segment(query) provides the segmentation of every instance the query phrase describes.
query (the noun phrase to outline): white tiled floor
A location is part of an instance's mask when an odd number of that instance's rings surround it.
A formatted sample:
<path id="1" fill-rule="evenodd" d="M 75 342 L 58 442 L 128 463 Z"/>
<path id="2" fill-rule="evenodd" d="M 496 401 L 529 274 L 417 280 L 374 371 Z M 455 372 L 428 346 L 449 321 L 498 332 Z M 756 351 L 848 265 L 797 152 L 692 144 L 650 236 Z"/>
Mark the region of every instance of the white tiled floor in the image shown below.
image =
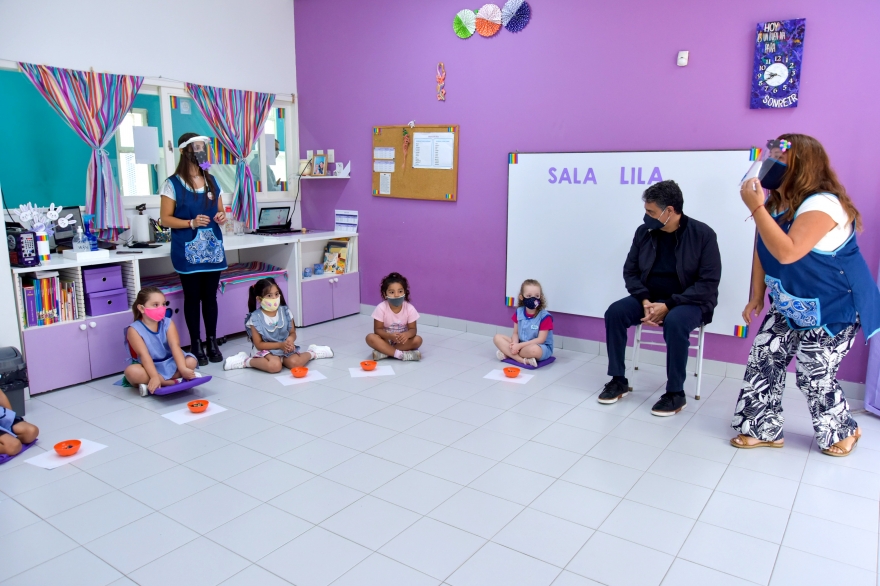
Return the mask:
<path id="1" fill-rule="evenodd" d="M 483 379 L 497 364 L 489 337 L 426 326 L 422 363 L 389 362 L 397 376 L 351 379 L 347 370 L 369 354 L 362 342 L 372 321 L 357 316 L 301 330 L 299 343 L 331 344 L 338 356 L 311 364 L 328 379 L 285 388 L 269 374 L 246 370 L 225 373 L 214 364 L 205 369 L 215 380 L 189 394 L 145 398 L 113 384 L 117 376 L 33 398 L 26 417 L 43 429 L 39 446 L 0 468 L 0 577 L 2 585 L 78 585 L 401 586 L 773 585 L 877 585 L 880 482 L 880 419 L 858 414 L 865 435 L 852 457 L 839 460 L 821 455 L 811 437 L 805 401 L 794 388 L 786 392 L 786 447 L 782 450 L 738 451 L 726 444 L 739 381 L 706 375 L 700 402 L 692 398 L 683 413 L 664 420 L 649 413 L 665 382 L 663 370 L 649 365 L 630 375 L 636 391 L 616 405 L 600 406 L 595 398 L 605 380 L 605 357 L 559 350 L 556 362 L 522 385 Z M 104 451 L 48 472 L 23 461 L 70 437 L 84 437 L 108 445 Z M 181 407 L 194 396 L 204 396 L 229 410 L 181 427 L 160 416 Z M 245 348 L 240 337 L 222 348 L 227 355 Z"/>

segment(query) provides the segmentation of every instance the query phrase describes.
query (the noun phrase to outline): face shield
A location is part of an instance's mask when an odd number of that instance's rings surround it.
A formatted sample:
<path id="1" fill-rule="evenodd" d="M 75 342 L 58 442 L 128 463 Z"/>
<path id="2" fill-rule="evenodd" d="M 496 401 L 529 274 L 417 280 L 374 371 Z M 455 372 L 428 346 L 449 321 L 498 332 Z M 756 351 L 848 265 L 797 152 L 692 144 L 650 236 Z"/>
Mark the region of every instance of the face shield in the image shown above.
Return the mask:
<path id="1" fill-rule="evenodd" d="M 182 156 L 187 156 L 203 170 L 209 169 L 211 165 L 209 161 L 210 138 L 203 136 L 196 136 L 186 141 L 179 146 L 180 151 Z M 192 146 L 192 153 L 188 155 L 184 152 L 187 146 Z"/>
<path id="2" fill-rule="evenodd" d="M 787 167 L 786 163 L 782 162 L 783 155 L 791 148 L 791 142 L 781 139 L 768 141 L 765 149 L 752 149 L 754 161 L 749 170 L 743 178 L 741 184 L 748 180 L 757 178 L 760 182 L 762 187 L 769 190 L 776 190 L 781 186 Z"/>

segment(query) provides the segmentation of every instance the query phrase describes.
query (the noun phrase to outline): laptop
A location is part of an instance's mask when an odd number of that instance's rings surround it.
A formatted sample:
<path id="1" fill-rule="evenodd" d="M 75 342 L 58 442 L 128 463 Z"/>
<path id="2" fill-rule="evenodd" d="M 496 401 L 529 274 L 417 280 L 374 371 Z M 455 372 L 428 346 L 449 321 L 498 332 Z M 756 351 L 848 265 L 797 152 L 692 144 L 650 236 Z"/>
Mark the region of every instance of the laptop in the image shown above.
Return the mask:
<path id="1" fill-rule="evenodd" d="M 72 206 L 70 207 L 63 207 L 59 214 L 59 217 L 66 217 L 70 214 L 73 214 L 72 220 L 76 222 L 75 224 L 70 224 L 65 228 L 56 227 L 54 235 L 56 246 L 72 248 L 72 240 L 76 233 L 78 227 L 83 227 L 83 221 L 81 212 L 79 206 Z"/>
<path id="2" fill-rule="evenodd" d="M 72 214 L 71 220 L 75 221 L 75 224 L 70 224 L 65 228 L 56 227 L 54 235 L 55 244 L 57 249 L 72 249 L 72 240 L 76 233 L 78 227 L 84 227 L 81 211 L 78 206 L 71 206 L 69 207 L 63 207 L 60 213 L 60 217 L 66 217 L 70 214 Z M 114 242 L 98 239 L 98 245 L 99 249 L 115 250 L 116 246 Z"/>
<path id="3" fill-rule="evenodd" d="M 277 234 L 292 233 L 290 226 L 290 206 L 283 206 L 281 207 L 265 207 L 260 210 L 258 221 L 258 227 L 255 234 Z"/>

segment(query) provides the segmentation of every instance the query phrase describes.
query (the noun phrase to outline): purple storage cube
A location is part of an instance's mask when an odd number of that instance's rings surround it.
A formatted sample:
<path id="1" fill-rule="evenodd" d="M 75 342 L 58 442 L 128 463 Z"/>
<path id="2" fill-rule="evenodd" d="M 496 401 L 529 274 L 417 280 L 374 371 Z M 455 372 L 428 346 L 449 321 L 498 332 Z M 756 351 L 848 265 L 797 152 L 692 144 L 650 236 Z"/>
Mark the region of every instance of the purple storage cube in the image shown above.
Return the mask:
<path id="1" fill-rule="evenodd" d="M 130 309 L 127 296 L 127 291 L 124 287 L 111 290 L 88 293 L 85 296 L 85 305 L 87 315 L 92 317 L 125 311 Z"/>
<path id="2" fill-rule="evenodd" d="M 109 265 L 82 269 L 84 288 L 84 292 L 88 294 L 119 289 L 124 287 L 122 277 L 121 265 Z"/>

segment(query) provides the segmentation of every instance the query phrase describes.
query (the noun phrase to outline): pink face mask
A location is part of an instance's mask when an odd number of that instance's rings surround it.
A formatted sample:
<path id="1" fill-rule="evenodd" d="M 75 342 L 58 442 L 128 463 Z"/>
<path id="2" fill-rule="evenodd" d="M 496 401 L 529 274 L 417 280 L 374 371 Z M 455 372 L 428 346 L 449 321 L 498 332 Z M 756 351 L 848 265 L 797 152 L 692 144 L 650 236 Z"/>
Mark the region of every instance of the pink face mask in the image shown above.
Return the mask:
<path id="1" fill-rule="evenodd" d="M 144 315 L 149 318 L 155 321 L 160 321 L 165 318 L 166 312 L 166 307 L 154 307 L 152 308 L 145 308 L 142 310 Z"/>

